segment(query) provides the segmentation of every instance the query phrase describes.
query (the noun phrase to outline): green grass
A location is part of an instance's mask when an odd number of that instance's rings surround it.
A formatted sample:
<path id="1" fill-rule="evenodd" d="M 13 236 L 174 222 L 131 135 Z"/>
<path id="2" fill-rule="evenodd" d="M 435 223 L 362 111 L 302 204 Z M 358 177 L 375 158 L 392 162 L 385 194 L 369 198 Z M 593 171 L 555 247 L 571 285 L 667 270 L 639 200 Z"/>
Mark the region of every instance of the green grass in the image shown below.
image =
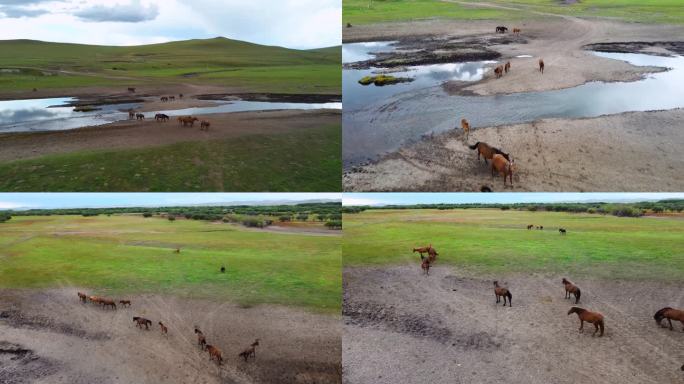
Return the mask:
<path id="1" fill-rule="evenodd" d="M 200 142 L 191 142 L 141 149 L 82 152 L 45 156 L 40 158 L 0 163 L 0 191 L 90 191 L 232 191 L 299 191 L 340 191 L 341 147 L 341 131 L 339 123 L 315 129 L 271 135 L 250 135 L 237 138 Z"/>
<path id="2" fill-rule="evenodd" d="M 150 45 L 123 47 L 40 42 L 29 40 L 12 40 L 0 41 L 0 68 L 22 70 L 18 72 L 0 72 L 0 91 L 29 91 L 35 88 L 62 88 L 70 90 L 77 87 L 114 85 L 124 87 L 146 84 L 168 84 L 185 83 L 219 85 L 242 87 L 249 91 L 340 94 L 341 84 L 340 68 L 341 52 L 339 47 L 310 50 L 297 50 L 255 44 L 222 38 L 202 40 L 192 40 Z"/>
<path id="3" fill-rule="evenodd" d="M 156 293 L 234 301 L 244 305 L 266 303 L 299 306 L 322 312 L 339 313 L 341 298 L 341 276 L 340 237 L 309 236 L 245 230 L 237 226 L 186 220 L 169 221 L 165 219 L 116 215 L 109 217 L 52 216 L 16 217 L 0 225 L 0 288 L 45 288 L 75 286 L 99 293 L 119 294 L 132 293 Z M 218 272 L 221 265 L 228 267 L 225 275 Z M 174 247 L 181 247 L 181 254 L 173 254 Z"/>
<path id="4" fill-rule="evenodd" d="M 522 12 L 478 6 L 479 1 L 468 0 L 473 6 L 464 5 L 437 0 L 359 0 L 343 0 L 343 23 L 364 24 L 383 22 L 438 18 L 472 20 L 480 19 L 515 20 L 525 17 L 537 17 L 525 11 L 537 11 L 585 17 L 607 17 L 636 22 L 678 24 L 684 23 L 684 8 L 680 0 L 583 0 L 571 5 L 564 5 L 558 0 L 491 0 L 486 2 L 495 4 L 520 8 Z"/>
<path id="5" fill-rule="evenodd" d="M 343 262 L 345 266 L 415 263 L 418 268 L 418 254 L 412 254 L 411 248 L 432 243 L 439 253 L 438 263 L 464 267 L 481 273 L 530 272 L 569 273 L 602 278 L 680 280 L 684 274 L 684 226 L 681 218 L 620 218 L 611 216 L 542 212 L 503 211 L 488 209 L 463 210 L 372 210 L 357 214 L 344 214 Z M 543 225 L 545 230 L 525 230 L 528 224 Z M 569 233 L 565 236 L 558 235 L 558 227 L 566 227 Z"/>

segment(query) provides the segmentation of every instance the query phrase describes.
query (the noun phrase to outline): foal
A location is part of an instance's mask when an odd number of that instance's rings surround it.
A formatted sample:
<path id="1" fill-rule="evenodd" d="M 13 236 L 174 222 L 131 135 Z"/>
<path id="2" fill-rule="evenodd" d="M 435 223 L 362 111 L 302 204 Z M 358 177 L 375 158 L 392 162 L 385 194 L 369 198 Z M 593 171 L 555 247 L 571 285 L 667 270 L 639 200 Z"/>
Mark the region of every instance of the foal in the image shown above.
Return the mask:
<path id="1" fill-rule="evenodd" d="M 466 143 L 467 143 L 469 135 L 470 126 L 468 121 L 464 118 L 461 121 L 461 126 L 464 132 L 464 135 Z"/>
<path id="2" fill-rule="evenodd" d="M 430 259 L 428 256 L 427 258 L 421 255 L 421 261 L 422 259 L 421 266 L 422 270 L 425 272 L 426 276 L 429 276 L 430 260 Z"/>
<path id="3" fill-rule="evenodd" d="M 498 281 L 494 281 L 494 289 L 496 297 L 496 303 L 500 302 L 501 297 L 503 297 L 504 304 L 503 304 L 505 307 L 506 303 L 506 298 L 508 298 L 508 303 L 510 308 L 512 305 L 512 294 L 507 288 L 499 286 Z"/>
<path id="4" fill-rule="evenodd" d="M 669 323 L 669 329 L 673 331 L 672 320 L 680 321 L 684 327 L 684 311 L 671 308 L 672 307 L 665 307 L 655 313 L 654 318 L 657 324 L 662 326 L 662 320 L 667 319 Z"/>
<path id="5" fill-rule="evenodd" d="M 578 304 L 580 299 L 581 293 L 580 288 L 575 285 L 572 282 L 568 281 L 565 277 L 561 280 L 565 287 L 565 299 L 566 299 L 570 298 L 570 294 L 574 295 L 576 299 L 576 304 Z"/>
<path id="6" fill-rule="evenodd" d="M 603 315 L 597 312 L 592 312 L 582 308 L 578 307 L 573 307 L 568 311 L 568 315 L 573 313 L 577 313 L 581 323 L 579 330 L 581 332 L 583 332 L 583 324 L 585 321 L 591 323 L 595 326 L 595 331 L 592 335 L 593 338 L 600 328 L 600 333 L 599 337 L 602 337 L 604 332 L 604 319 Z"/>

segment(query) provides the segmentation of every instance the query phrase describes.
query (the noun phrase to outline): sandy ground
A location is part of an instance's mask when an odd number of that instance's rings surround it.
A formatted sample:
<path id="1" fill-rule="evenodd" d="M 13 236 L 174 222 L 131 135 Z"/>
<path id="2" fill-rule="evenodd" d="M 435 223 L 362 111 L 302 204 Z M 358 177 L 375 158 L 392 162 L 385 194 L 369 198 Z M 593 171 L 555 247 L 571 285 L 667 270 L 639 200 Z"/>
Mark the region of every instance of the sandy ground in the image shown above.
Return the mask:
<path id="1" fill-rule="evenodd" d="M 341 379 L 340 341 L 341 325 L 339 317 L 313 314 L 299 310 L 273 306 L 241 307 L 231 304 L 154 295 L 132 296 L 132 307 L 114 311 L 101 309 L 90 304 L 81 304 L 76 295 L 76 289 L 67 288 L 47 291 L 33 291 L 4 290 L 0 292 L 0 383 L 50 383 L 54 384 L 109 383 L 339 383 Z M 196 346 L 195 325 L 204 332 L 210 344 L 217 346 L 223 351 L 224 363 L 220 368 Z M 243 362 L 237 355 L 256 338 L 261 338 L 256 361 Z M 151 319 L 154 323 L 149 331 L 137 329 L 131 318 L 139 315 Z M 161 319 L 169 328 L 168 336 L 161 335 L 157 323 Z"/>
<path id="2" fill-rule="evenodd" d="M 464 137 L 460 128 L 419 142 L 383 157 L 378 161 L 365 166 L 355 167 L 344 173 L 343 184 L 346 191 L 479 191 L 482 186 L 488 186 L 494 191 L 679 191 L 684 190 L 684 181 L 679 170 L 684 166 L 684 159 L 681 155 L 681 145 L 684 141 L 684 132 L 681 128 L 684 109 L 656 112 L 638 112 L 583 119 L 549 119 L 533 123 L 476 129 L 471 132 L 468 142 L 472 145 L 479 141 L 495 146 L 512 155 L 517 169 L 513 178 L 513 188 L 509 182 L 505 188 L 501 176 L 492 177 L 490 168 L 477 158 L 477 151 L 469 149 L 464 143 Z"/>
<path id="3" fill-rule="evenodd" d="M 87 150 L 139 148 L 190 141 L 208 141 L 254 134 L 274 134 L 290 132 L 303 129 L 317 129 L 324 125 L 340 123 L 341 114 L 339 110 L 283 110 L 273 111 L 242 112 L 197 116 L 211 122 L 210 131 L 200 131 L 197 123 L 194 128 L 180 126 L 173 118 L 169 122 L 159 123 L 151 119 L 140 122 L 133 120 L 122 121 L 101 126 L 53 132 L 19 133 L 0 135 L 0 161 L 7 161 L 39 157 L 45 155 Z"/>
<path id="4" fill-rule="evenodd" d="M 564 299 L 563 276 L 549 275 L 477 277 L 443 266 L 432 267 L 429 277 L 423 276 L 417 264 L 383 268 L 346 268 L 344 274 L 344 284 L 343 383 L 464 383 L 557 384 L 592 383 L 621 384 L 684 383 L 684 373 L 680 369 L 684 359 L 684 333 L 677 322 L 675 331 L 657 327 L 652 315 L 663 306 L 684 307 L 684 285 L 655 282 L 596 281 L 573 279 L 583 291 L 580 306 L 603 313 L 607 330 L 602 338 L 592 337 L 593 327 L 580 334 L 578 316 L 566 314 L 575 301 Z M 513 308 L 496 305 L 492 285 L 493 278 L 503 282 L 513 293 Z"/>

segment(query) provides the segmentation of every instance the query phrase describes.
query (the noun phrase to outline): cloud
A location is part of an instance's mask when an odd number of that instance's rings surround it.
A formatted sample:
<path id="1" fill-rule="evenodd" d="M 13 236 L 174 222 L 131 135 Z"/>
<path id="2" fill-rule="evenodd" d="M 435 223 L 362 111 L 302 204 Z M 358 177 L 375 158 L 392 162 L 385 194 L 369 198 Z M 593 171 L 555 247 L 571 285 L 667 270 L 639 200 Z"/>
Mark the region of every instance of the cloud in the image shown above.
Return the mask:
<path id="1" fill-rule="evenodd" d="M 383 201 L 367 198 L 363 198 L 349 197 L 343 196 L 343 206 L 373 206 L 384 205 Z"/>
<path id="2" fill-rule="evenodd" d="M 7 210 L 12 209 L 25 208 L 26 206 L 22 204 L 16 203 L 14 202 L 0 201 L 0 210 Z"/>
<path id="3" fill-rule="evenodd" d="M 22 7 L 7 6 L 3 7 L 0 7 L 0 12 L 7 18 L 19 18 L 26 17 L 30 18 L 39 16 L 45 14 L 49 13 L 48 11 L 39 9 L 29 9 Z"/>
<path id="4" fill-rule="evenodd" d="M 85 21 L 98 22 L 125 22 L 134 23 L 154 20 L 159 14 L 159 10 L 156 4 L 151 4 L 147 6 L 143 6 L 139 0 L 133 0 L 130 4 L 109 6 L 99 5 L 95 5 L 81 10 L 74 13 L 75 16 Z"/>

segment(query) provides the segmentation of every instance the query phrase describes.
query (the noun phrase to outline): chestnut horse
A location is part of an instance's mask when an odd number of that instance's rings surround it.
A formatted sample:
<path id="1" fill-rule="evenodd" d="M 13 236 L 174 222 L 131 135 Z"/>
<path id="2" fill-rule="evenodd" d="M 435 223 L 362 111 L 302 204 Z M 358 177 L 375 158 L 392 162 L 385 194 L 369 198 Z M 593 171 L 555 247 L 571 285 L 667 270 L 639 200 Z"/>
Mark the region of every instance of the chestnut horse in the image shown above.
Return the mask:
<path id="1" fill-rule="evenodd" d="M 571 282 L 565 278 L 561 279 L 565 287 L 565 299 L 566 299 L 570 298 L 570 294 L 574 295 L 576 300 L 576 304 L 578 304 L 580 299 L 581 294 L 581 290 L 575 285 Z"/>
<path id="2" fill-rule="evenodd" d="M 684 332 L 684 311 L 676 309 L 669 307 L 665 307 L 656 312 L 654 318 L 657 324 L 662 326 L 662 320 L 667 319 L 669 323 L 669 329 L 673 331 L 672 320 L 679 321 L 682 323 Z"/>
<path id="3" fill-rule="evenodd" d="M 481 154 L 486 164 L 487 164 L 487 159 L 492 159 L 495 154 L 500 154 L 510 161 L 510 156 L 499 149 L 495 147 L 491 146 L 484 142 L 478 142 L 473 145 L 467 147 L 473 150 L 477 149 L 478 153 L 478 162 L 480 159 Z"/>
<path id="4" fill-rule="evenodd" d="M 429 276 L 430 260 L 430 258 L 429 257 L 425 257 L 421 255 L 421 267 L 424 272 L 426 276 Z"/>
<path id="5" fill-rule="evenodd" d="M 107 308 L 108 306 L 115 310 L 117 309 L 115 301 L 110 299 L 102 299 L 103 308 Z"/>
<path id="6" fill-rule="evenodd" d="M 247 362 L 249 357 L 253 357 L 256 361 L 256 347 L 259 346 L 259 339 L 256 339 L 251 345 L 250 347 L 241 352 L 238 356 L 244 358 L 245 362 Z"/>
<path id="7" fill-rule="evenodd" d="M 515 34 L 518 35 L 521 33 L 521 29 L 519 28 L 515 28 L 511 31 Z"/>
<path id="8" fill-rule="evenodd" d="M 545 65 L 544 61 L 543 59 L 539 59 L 539 69 L 542 74 L 544 73 Z"/>
<path id="9" fill-rule="evenodd" d="M 79 298 L 81 302 L 85 303 L 86 301 L 87 303 L 87 295 L 83 293 L 79 292 L 77 292 Z"/>
<path id="10" fill-rule="evenodd" d="M 507 73 L 510 71 L 511 65 L 510 61 L 509 61 L 505 64 L 504 68 L 504 72 Z"/>
<path id="11" fill-rule="evenodd" d="M 197 328 L 195 328 L 194 331 L 197 335 L 198 342 L 198 346 L 203 350 L 205 349 L 207 345 L 206 338 L 202 332 L 202 331 Z"/>
<path id="12" fill-rule="evenodd" d="M 159 320 L 160 329 L 161 333 L 167 335 L 168 333 L 168 328 L 160 321 Z"/>
<path id="13" fill-rule="evenodd" d="M 496 78 L 500 78 L 503 76 L 504 70 L 503 66 L 497 66 L 494 71 Z"/>
<path id="14" fill-rule="evenodd" d="M 469 123 L 464 117 L 461 121 L 461 126 L 464 132 L 465 141 L 467 142 L 468 140 L 469 133 L 470 127 Z"/>
<path id="15" fill-rule="evenodd" d="M 581 332 L 583 332 L 583 324 L 585 321 L 591 323 L 595 326 L 595 331 L 592 335 L 593 338 L 600 328 L 600 333 L 599 337 L 602 337 L 604 332 L 604 318 L 602 314 L 596 312 L 592 312 L 588 310 L 578 307 L 573 307 L 568 311 L 568 315 L 573 313 L 577 313 L 581 323 L 579 330 Z"/>
<path id="16" fill-rule="evenodd" d="M 130 308 L 131 302 L 130 300 L 120 300 L 119 303 L 123 306 L 129 306 Z"/>
<path id="17" fill-rule="evenodd" d="M 136 322 L 136 326 L 142 329 L 143 325 L 144 325 L 146 330 L 149 330 L 149 326 L 153 325 L 151 324 L 153 323 L 149 320 L 141 317 L 135 316 L 137 317 L 133 317 L 133 321 Z"/>
<path id="18" fill-rule="evenodd" d="M 498 281 L 494 281 L 494 288 L 496 299 L 496 303 L 499 303 L 502 296 L 504 302 L 503 306 L 507 305 L 506 304 L 506 298 L 508 298 L 509 307 L 513 306 L 512 305 L 512 294 L 507 288 L 499 286 Z"/>
<path id="19" fill-rule="evenodd" d="M 210 361 L 215 359 L 220 366 L 223 360 L 221 350 L 216 347 L 212 345 L 206 345 L 206 349 L 208 352 L 210 357 Z"/>
<path id="20" fill-rule="evenodd" d="M 208 131 L 210 126 L 210 122 L 205 120 L 202 120 L 200 124 L 200 130 Z"/>
<path id="21" fill-rule="evenodd" d="M 493 177 L 496 169 L 497 173 L 498 173 L 503 175 L 504 185 L 505 188 L 506 183 L 506 179 L 508 176 L 512 187 L 513 185 L 512 178 L 515 167 L 514 161 L 512 158 L 509 162 L 502 154 L 495 154 L 492 158 L 491 169 L 492 177 Z"/>

